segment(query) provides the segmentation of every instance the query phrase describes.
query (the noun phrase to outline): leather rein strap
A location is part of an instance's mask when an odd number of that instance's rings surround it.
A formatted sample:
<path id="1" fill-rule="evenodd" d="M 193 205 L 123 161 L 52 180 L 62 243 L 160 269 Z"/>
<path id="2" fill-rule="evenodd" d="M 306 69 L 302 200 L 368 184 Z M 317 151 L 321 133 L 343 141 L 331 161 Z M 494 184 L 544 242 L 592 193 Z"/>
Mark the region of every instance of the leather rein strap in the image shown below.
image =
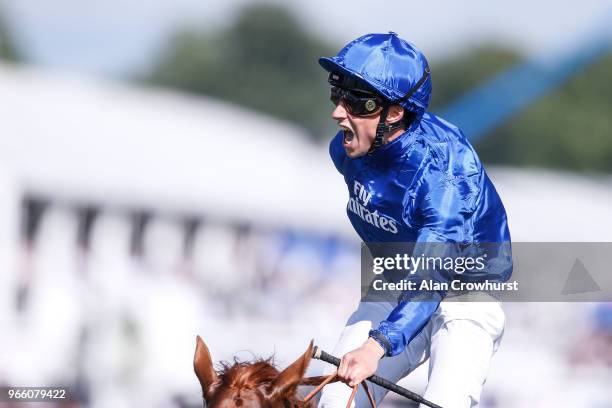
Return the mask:
<path id="1" fill-rule="evenodd" d="M 335 371 L 328 376 L 321 376 L 304 378 L 301 382 L 302 385 L 313 385 L 318 384 L 302 401 L 303 405 L 307 404 L 313 397 L 321 391 L 324 386 L 332 382 L 340 381 L 337 375 L 337 371 Z M 365 380 L 358 384 L 352 387 L 352 392 L 347 403 L 346 408 L 351 408 L 354 399 L 358 388 L 360 384 L 363 386 L 372 408 L 376 408 L 376 403 Z"/>

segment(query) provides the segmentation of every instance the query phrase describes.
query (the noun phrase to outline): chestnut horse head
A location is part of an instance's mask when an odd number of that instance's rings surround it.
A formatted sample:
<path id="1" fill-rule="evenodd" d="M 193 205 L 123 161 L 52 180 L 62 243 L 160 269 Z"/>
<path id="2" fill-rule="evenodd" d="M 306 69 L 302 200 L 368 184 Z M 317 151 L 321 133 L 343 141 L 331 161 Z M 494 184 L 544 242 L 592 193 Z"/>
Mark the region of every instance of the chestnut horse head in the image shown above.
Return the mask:
<path id="1" fill-rule="evenodd" d="M 194 369 L 202 388 L 204 400 L 207 408 L 278 408 L 311 407 L 310 403 L 305 405 L 301 403 L 296 394 L 298 386 L 303 377 L 312 355 L 313 343 L 311 342 L 305 353 L 284 370 L 280 372 L 271 364 L 270 360 L 260 360 L 250 363 L 245 363 L 236 361 L 232 364 L 225 364 L 220 373 L 214 370 L 209 350 L 202 340 L 198 335 L 196 342 L 196 349 L 194 359 Z"/>

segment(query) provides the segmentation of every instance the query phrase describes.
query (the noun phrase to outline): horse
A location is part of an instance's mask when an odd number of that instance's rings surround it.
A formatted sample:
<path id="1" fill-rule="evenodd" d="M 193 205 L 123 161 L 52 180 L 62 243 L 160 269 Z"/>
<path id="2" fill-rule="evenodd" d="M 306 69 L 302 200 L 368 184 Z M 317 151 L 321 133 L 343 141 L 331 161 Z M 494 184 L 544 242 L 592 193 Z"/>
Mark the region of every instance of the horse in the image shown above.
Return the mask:
<path id="1" fill-rule="evenodd" d="M 303 408 L 313 407 L 312 402 L 301 400 L 297 394 L 297 385 L 315 385 L 321 383 L 322 377 L 303 378 L 305 372 L 312 356 L 313 344 L 312 340 L 305 353 L 281 372 L 273 364 L 271 359 L 259 359 L 250 363 L 240 362 L 235 360 L 233 364 L 223 363 L 222 371 L 215 371 L 208 348 L 201 338 L 197 335 L 194 362 L 194 370 L 202 389 L 203 399 L 207 408 Z"/>

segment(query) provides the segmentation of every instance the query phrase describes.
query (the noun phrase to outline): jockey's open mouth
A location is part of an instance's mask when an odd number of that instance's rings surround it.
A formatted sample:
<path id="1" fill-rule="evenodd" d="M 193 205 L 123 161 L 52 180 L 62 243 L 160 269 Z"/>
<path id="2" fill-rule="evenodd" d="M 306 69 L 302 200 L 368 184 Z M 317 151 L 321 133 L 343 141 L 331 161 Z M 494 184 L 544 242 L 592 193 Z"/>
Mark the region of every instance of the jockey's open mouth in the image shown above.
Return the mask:
<path id="1" fill-rule="evenodd" d="M 340 127 L 342 128 L 343 134 L 343 143 L 344 147 L 346 147 L 350 146 L 355 136 L 354 132 L 347 127 L 341 125 Z"/>

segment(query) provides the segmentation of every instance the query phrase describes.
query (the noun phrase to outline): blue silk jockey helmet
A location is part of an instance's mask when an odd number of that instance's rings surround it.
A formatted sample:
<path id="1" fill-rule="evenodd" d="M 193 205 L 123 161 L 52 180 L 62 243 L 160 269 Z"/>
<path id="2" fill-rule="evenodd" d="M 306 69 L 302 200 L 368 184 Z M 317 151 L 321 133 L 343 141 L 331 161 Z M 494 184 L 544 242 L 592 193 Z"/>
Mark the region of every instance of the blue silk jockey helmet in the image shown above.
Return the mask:
<path id="1" fill-rule="evenodd" d="M 396 103 L 414 114 L 414 120 L 418 121 L 429 105 L 432 87 L 430 71 L 427 60 L 421 51 L 412 44 L 402 39 L 394 31 L 386 34 L 367 34 L 350 42 L 333 57 L 323 57 L 319 59 L 319 64 L 330 73 L 329 82 L 334 86 L 347 89 L 369 90 L 383 97 L 386 102 L 383 106 L 375 140 L 369 153 L 382 145 L 385 135 L 402 125 L 385 125 L 388 106 Z"/>

